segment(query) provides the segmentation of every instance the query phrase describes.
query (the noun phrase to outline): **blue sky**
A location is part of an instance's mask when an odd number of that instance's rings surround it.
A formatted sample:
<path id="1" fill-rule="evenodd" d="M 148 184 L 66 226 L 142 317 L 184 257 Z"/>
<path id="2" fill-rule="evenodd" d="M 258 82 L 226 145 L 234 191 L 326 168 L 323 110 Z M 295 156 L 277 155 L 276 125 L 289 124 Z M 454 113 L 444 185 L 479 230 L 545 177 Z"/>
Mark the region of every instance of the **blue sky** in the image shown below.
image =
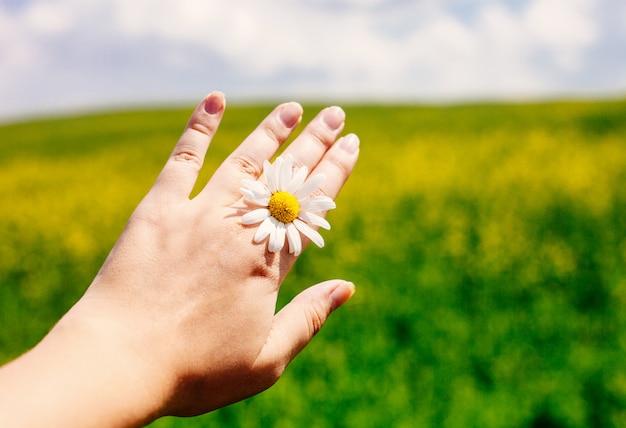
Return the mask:
<path id="1" fill-rule="evenodd" d="M 626 0 L 161 0 L 0 0 L 0 120 L 39 114 L 57 114 L 128 106 L 194 103 L 211 90 L 222 90 L 231 101 L 290 100 L 336 103 L 360 101 L 461 102 L 471 100 L 517 100 L 571 97 L 598 97 L 626 95 Z"/>

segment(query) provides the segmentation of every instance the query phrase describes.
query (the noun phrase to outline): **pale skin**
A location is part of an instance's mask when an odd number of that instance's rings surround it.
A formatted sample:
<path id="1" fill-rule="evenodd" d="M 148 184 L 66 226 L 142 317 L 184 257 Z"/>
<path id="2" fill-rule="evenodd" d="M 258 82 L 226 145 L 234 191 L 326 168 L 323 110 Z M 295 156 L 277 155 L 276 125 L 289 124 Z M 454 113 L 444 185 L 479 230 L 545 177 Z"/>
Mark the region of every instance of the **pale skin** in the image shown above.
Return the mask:
<path id="1" fill-rule="evenodd" d="M 266 242 L 253 244 L 255 226 L 241 225 L 239 217 L 249 209 L 239 191 L 241 178 L 259 179 L 263 161 L 272 158 L 302 120 L 302 107 L 296 103 L 280 104 L 226 160 L 196 197 L 190 198 L 208 148 L 225 110 L 225 98 L 217 91 L 207 96 L 198 106 L 151 190 L 138 206 L 98 274 L 81 298 L 36 347 L 0 369 L 0 426 L 23 427 L 121 427 L 142 426 L 164 415 L 188 416 L 202 414 L 259 393 L 277 382 L 286 367 L 324 325 L 330 314 L 354 294 L 354 284 L 341 280 L 329 280 L 304 290 L 276 314 L 275 310 L 280 285 L 296 259 L 285 247 L 281 253 L 268 253 Z M 340 137 L 346 116 L 338 106 L 322 110 L 284 151 L 292 154 L 297 165 L 306 165 L 312 174 L 323 173 L 327 178 L 319 191 L 335 199 L 356 164 L 360 143 L 355 135 Z"/>

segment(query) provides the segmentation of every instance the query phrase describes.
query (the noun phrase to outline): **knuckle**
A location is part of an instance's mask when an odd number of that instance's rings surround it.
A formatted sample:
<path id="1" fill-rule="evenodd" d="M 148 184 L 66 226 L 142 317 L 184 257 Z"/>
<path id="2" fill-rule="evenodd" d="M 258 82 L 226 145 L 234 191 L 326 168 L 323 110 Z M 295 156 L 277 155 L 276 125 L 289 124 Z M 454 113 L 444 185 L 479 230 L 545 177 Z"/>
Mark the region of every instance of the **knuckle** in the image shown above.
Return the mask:
<path id="1" fill-rule="evenodd" d="M 251 269 L 251 277 L 267 280 L 271 282 L 274 282 L 278 280 L 278 277 L 274 268 L 264 263 L 255 263 Z"/>
<path id="2" fill-rule="evenodd" d="M 192 165 L 197 168 L 201 168 L 203 163 L 203 159 L 201 155 L 187 147 L 182 147 L 178 149 L 173 153 L 172 158 L 174 161 L 179 162 L 186 164 Z"/>
<path id="3" fill-rule="evenodd" d="M 236 169 L 245 175 L 248 175 L 256 177 L 260 176 L 262 167 L 256 162 L 249 157 L 240 155 L 232 158 L 231 157 L 230 161 Z"/>
<path id="4" fill-rule="evenodd" d="M 204 122 L 199 120 L 192 120 L 189 124 L 183 135 L 176 146 L 172 155 L 173 160 L 179 162 L 192 165 L 198 167 L 202 167 L 204 160 L 204 153 L 210 140 L 217 130 L 217 125 L 209 121 Z"/>
<path id="5" fill-rule="evenodd" d="M 210 137 L 215 134 L 217 128 L 216 124 L 212 123 L 211 121 L 207 122 L 197 121 L 192 121 L 189 125 L 189 129 L 205 135 Z"/>
<path id="6" fill-rule="evenodd" d="M 267 138 L 274 140 L 277 140 L 278 138 L 276 130 L 271 126 L 262 126 L 262 128 L 261 128 Z"/>
<path id="7" fill-rule="evenodd" d="M 314 336 L 320 331 L 324 324 L 327 318 L 327 311 L 319 301 L 309 300 L 305 314 L 309 324 L 309 331 L 310 337 Z"/>
<path id="8" fill-rule="evenodd" d="M 322 162 L 324 163 L 324 172 L 327 178 L 326 183 L 330 182 L 327 180 L 338 180 L 336 179 L 344 180 L 351 174 L 352 170 L 352 165 L 349 160 L 339 154 L 335 151 L 332 150 L 327 153 Z"/>
<path id="9" fill-rule="evenodd" d="M 204 154 L 206 151 L 205 137 L 199 135 L 194 133 L 186 131 L 175 146 L 171 156 L 174 161 L 180 162 L 193 165 L 202 166 L 204 159 Z"/>
<path id="10" fill-rule="evenodd" d="M 343 176 L 347 176 L 350 172 L 350 166 L 341 158 L 333 156 L 333 157 L 329 159 L 330 164 Z"/>
<path id="11" fill-rule="evenodd" d="M 198 162 L 200 157 L 199 154 L 189 150 L 184 150 L 176 151 L 173 156 L 174 159 L 178 161 L 187 162 Z"/>
<path id="12" fill-rule="evenodd" d="M 249 268 L 249 274 L 252 278 L 257 279 L 268 285 L 271 290 L 274 290 L 277 285 L 280 281 L 280 275 L 281 266 L 277 262 L 276 258 L 273 253 L 265 252 L 265 250 L 263 255 L 256 254 Z M 246 240 L 250 240 L 248 235 L 244 235 Z M 263 244 L 263 249 L 266 247 Z"/>
<path id="13" fill-rule="evenodd" d="M 310 130 L 310 136 L 313 141 L 318 144 L 325 149 L 328 149 L 334 143 L 335 139 L 333 135 L 329 135 L 328 132 L 324 132 L 324 131 L 320 129 L 315 128 Z"/>
<path id="14" fill-rule="evenodd" d="M 287 137 L 283 135 L 282 135 L 276 127 L 268 124 L 269 125 L 263 126 L 261 127 L 262 131 L 269 140 L 279 144 Z"/>

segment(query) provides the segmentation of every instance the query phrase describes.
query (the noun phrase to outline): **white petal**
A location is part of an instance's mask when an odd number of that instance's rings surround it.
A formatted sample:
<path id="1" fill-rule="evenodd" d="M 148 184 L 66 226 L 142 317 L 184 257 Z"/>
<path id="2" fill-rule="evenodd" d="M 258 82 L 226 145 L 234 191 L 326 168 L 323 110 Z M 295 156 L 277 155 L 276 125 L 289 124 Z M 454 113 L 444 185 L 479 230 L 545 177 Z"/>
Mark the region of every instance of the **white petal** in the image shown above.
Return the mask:
<path id="1" fill-rule="evenodd" d="M 260 194 L 250 189 L 244 188 L 240 188 L 241 194 L 249 201 L 257 205 L 262 206 L 268 206 L 270 198 L 270 196 L 264 193 Z"/>
<path id="2" fill-rule="evenodd" d="M 286 224 L 286 233 L 289 245 L 289 252 L 294 254 L 296 256 L 300 255 L 302 251 L 302 244 L 299 232 L 293 223 Z"/>
<path id="3" fill-rule="evenodd" d="M 293 195 L 298 199 L 305 198 L 318 189 L 321 184 L 325 181 L 325 176 L 322 174 L 317 174 L 304 183 Z"/>
<path id="4" fill-rule="evenodd" d="M 269 163 L 266 159 L 263 164 L 265 180 L 266 180 L 268 188 L 271 194 L 277 191 L 276 173 L 273 165 Z"/>
<path id="5" fill-rule="evenodd" d="M 251 225 L 259 223 L 263 221 L 268 218 L 270 214 L 269 210 L 265 208 L 256 209 L 247 213 L 242 216 L 241 220 L 242 224 Z"/>
<path id="6" fill-rule="evenodd" d="M 329 230 L 331 227 L 328 221 L 322 217 L 312 213 L 308 212 L 300 211 L 298 217 L 305 222 L 309 224 Z"/>
<path id="7" fill-rule="evenodd" d="M 278 190 L 285 191 L 291 182 L 293 170 L 293 158 L 291 155 L 287 155 L 283 160 L 277 172 L 278 180 Z"/>
<path id="8" fill-rule="evenodd" d="M 280 190 L 279 186 L 280 182 L 280 178 L 283 162 L 284 164 L 284 158 L 280 156 L 278 157 L 277 157 L 273 164 L 275 181 L 277 188 L 277 190 Z"/>
<path id="9" fill-rule="evenodd" d="M 308 174 L 308 168 L 305 166 L 295 169 L 293 174 L 292 179 L 288 186 L 285 190 L 295 196 L 297 191 L 301 188 Z M 307 194 L 303 196 L 308 196 Z"/>
<path id="10" fill-rule="evenodd" d="M 260 194 L 263 193 L 268 193 L 268 190 L 266 186 L 262 183 L 256 180 L 246 179 L 242 179 L 241 181 L 241 185 L 255 192 Z"/>
<path id="11" fill-rule="evenodd" d="M 247 199 L 251 201 L 252 201 L 256 200 L 257 196 L 253 191 L 247 188 L 242 187 L 240 190 L 241 194 Z"/>
<path id="12" fill-rule="evenodd" d="M 275 227 L 270 236 L 268 247 L 269 252 L 277 252 L 281 251 L 284 245 L 285 241 L 286 229 L 284 223 L 277 220 L 270 216 L 270 219 Z"/>
<path id="13" fill-rule="evenodd" d="M 300 201 L 300 206 L 301 210 L 312 212 L 321 212 L 336 208 L 336 205 L 333 200 L 329 197 L 320 195 L 321 196 L 316 196 Z"/>
<path id="14" fill-rule="evenodd" d="M 275 229 L 273 222 L 270 220 L 274 219 L 271 217 L 267 217 L 261 224 L 258 228 L 256 232 L 253 240 L 255 243 L 259 243 L 263 241 L 266 237 L 272 233 Z"/>
<path id="15" fill-rule="evenodd" d="M 298 219 L 294 219 L 293 223 L 300 232 L 308 238 L 316 245 L 321 248 L 324 246 L 324 240 L 320 234 L 305 223 Z"/>

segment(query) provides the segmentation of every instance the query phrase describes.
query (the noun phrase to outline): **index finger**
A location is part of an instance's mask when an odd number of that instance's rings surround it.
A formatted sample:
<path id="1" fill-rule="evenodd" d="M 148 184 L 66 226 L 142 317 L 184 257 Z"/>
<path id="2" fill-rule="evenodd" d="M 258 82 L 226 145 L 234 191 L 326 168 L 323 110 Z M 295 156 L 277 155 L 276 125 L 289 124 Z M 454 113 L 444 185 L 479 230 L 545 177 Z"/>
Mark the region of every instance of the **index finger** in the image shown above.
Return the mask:
<path id="1" fill-rule="evenodd" d="M 189 198 L 197 179 L 210 143 L 217 130 L 225 109 L 225 97 L 221 92 L 213 92 L 204 99 L 195 110 L 181 136 L 148 195 L 158 194 L 160 199 L 178 200 L 182 198 Z"/>
<path id="2" fill-rule="evenodd" d="M 239 190 L 241 180 L 245 178 L 256 180 L 262 172 L 263 166 L 263 161 L 270 159 L 287 139 L 301 121 L 303 112 L 302 108 L 298 103 L 290 102 L 277 106 L 261 123 L 221 165 L 207 184 L 198 197 L 210 198 L 212 203 L 223 204 L 230 204 L 241 197 Z"/>

